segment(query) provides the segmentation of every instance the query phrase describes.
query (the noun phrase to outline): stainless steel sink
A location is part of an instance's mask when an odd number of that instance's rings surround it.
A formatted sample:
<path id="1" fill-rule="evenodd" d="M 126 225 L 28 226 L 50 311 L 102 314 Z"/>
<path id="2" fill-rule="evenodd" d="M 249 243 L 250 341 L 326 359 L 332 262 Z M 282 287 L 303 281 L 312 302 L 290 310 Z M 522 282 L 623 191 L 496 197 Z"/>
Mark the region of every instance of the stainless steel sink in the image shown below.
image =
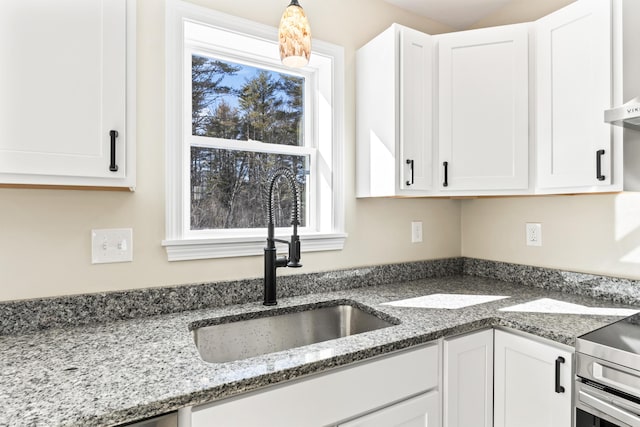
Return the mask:
<path id="1" fill-rule="evenodd" d="M 400 322 L 391 318 L 386 320 L 350 304 L 341 302 L 334 305 L 319 308 L 315 307 L 307 308 L 301 311 L 284 313 L 276 312 L 251 313 L 252 316 L 265 316 L 260 318 L 243 319 L 231 318 L 213 319 L 209 320 L 218 324 L 206 325 L 201 322 L 197 322 L 191 326 L 194 341 L 203 360 L 218 363 L 244 359 L 255 356 L 294 348 L 392 326 Z"/>

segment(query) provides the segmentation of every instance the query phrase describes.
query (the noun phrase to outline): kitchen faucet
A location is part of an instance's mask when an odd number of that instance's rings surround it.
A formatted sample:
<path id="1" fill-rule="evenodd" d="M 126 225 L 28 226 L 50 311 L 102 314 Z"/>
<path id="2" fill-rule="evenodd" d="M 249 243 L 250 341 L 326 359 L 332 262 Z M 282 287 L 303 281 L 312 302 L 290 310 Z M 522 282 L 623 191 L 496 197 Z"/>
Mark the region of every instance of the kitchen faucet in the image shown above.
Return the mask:
<path id="1" fill-rule="evenodd" d="M 288 168 L 278 168 L 267 178 L 265 190 L 267 207 L 267 214 L 268 228 L 267 245 L 264 249 L 264 305 L 271 306 L 277 304 L 276 295 L 276 269 L 279 267 L 287 267 L 298 268 L 303 266 L 300 263 L 300 241 L 297 232 L 297 228 L 299 224 L 299 194 L 294 175 Z M 273 201 L 273 191 L 275 184 L 281 176 L 285 178 L 294 197 L 294 202 L 291 211 L 291 224 L 293 227 L 293 232 L 290 241 L 283 240 L 274 238 Z M 277 257 L 275 242 L 286 243 L 289 248 L 289 253 L 288 257 Z"/>

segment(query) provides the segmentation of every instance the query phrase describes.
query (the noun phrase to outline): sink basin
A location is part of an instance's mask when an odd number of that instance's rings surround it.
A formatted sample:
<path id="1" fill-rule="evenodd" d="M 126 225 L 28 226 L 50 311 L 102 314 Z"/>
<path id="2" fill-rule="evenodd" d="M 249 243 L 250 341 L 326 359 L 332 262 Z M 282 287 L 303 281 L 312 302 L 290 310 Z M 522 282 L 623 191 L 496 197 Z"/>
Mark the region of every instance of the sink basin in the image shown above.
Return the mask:
<path id="1" fill-rule="evenodd" d="M 194 341 L 202 359 L 208 362 L 221 363 L 294 348 L 392 326 L 400 322 L 394 319 L 385 320 L 350 303 L 339 302 L 332 305 L 321 307 L 300 307 L 300 311 L 284 313 L 280 310 L 248 314 L 254 317 L 249 319 L 227 318 L 212 319 L 204 322 L 214 322 L 217 324 L 205 324 L 197 322 L 191 326 Z"/>

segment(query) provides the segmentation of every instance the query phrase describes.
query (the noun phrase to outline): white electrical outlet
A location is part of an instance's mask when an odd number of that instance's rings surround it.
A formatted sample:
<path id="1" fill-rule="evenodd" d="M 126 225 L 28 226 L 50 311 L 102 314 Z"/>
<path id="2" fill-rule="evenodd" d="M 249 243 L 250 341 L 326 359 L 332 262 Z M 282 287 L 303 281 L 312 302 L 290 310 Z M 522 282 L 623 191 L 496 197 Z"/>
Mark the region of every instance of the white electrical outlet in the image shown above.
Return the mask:
<path id="1" fill-rule="evenodd" d="M 423 225 L 422 221 L 412 221 L 411 224 L 411 242 L 414 243 L 418 243 L 422 242 L 423 239 L 422 234 L 422 225 Z"/>
<path id="2" fill-rule="evenodd" d="M 92 238 L 92 264 L 107 263 L 128 262 L 132 261 L 133 248 L 132 247 L 132 228 L 126 229 L 94 229 L 91 234 Z"/>
<path id="3" fill-rule="evenodd" d="M 526 242 L 527 246 L 542 246 L 542 238 L 541 223 L 526 223 Z"/>

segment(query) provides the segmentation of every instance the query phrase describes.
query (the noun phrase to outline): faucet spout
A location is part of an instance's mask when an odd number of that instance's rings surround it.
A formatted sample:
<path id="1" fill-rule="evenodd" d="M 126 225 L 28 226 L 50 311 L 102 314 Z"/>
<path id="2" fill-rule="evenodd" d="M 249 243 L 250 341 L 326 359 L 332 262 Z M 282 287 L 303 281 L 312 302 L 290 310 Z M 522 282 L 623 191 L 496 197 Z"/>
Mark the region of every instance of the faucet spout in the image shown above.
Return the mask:
<path id="1" fill-rule="evenodd" d="M 297 232 L 297 228 L 299 224 L 299 194 L 294 175 L 289 169 L 283 168 L 278 168 L 267 178 L 267 185 L 265 189 L 267 209 L 267 225 L 268 233 L 266 246 L 264 249 L 264 300 L 263 304 L 269 306 L 277 304 L 276 291 L 276 269 L 280 267 L 288 267 L 297 268 L 302 267 L 300 260 L 301 256 L 300 241 Z M 275 239 L 275 227 L 273 217 L 273 191 L 275 184 L 280 177 L 284 177 L 294 197 L 294 202 L 291 212 L 291 223 L 293 230 L 290 241 Z M 277 257 L 275 242 L 286 243 L 288 246 L 288 257 Z"/>

